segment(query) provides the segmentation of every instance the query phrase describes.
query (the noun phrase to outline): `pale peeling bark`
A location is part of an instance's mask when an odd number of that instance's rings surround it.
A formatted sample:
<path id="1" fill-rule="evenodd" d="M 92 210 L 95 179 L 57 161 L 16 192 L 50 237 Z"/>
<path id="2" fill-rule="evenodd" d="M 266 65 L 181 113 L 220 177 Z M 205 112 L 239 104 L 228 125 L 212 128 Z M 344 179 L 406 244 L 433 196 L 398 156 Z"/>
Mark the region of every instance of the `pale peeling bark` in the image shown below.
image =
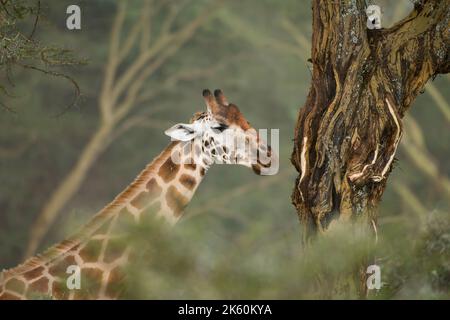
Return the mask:
<path id="1" fill-rule="evenodd" d="M 361 220 L 376 231 L 376 208 L 384 191 L 402 133 L 402 118 L 416 97 L 429 79 L 440 73 L 447 73 L 450 69 L 449 47 L 450 43 L 450 0 L 416 1 L 415 8 L 407 17 L 389 29 L 370 30 L 366 28 L 365 2 L 361 0 L 347 1 L 329 1 L 313 0 L 313 28 L 311 61 L 313 65 L 312 83 L 306 103 L 300 110 L 296 127 L 292 162 L 299 173 L 292 195 L 292 199 L 304 227 L 306 237 L 328 230 L 335 220 L 350 221 Z"/>

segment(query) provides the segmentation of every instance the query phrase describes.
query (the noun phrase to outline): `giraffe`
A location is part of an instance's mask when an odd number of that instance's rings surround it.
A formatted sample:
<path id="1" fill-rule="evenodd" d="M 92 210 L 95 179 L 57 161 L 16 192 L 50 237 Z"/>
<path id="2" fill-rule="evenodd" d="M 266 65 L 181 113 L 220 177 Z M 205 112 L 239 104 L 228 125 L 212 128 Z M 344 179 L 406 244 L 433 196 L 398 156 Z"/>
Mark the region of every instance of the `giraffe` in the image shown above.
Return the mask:
<path id="1" fill-rule="evenodd" d="M 35 298 L 64 299 L 119 299 L 124 291 L 125 270 L 135 250 L 123 240 L 121 225 L 128 223 L 139 224 L 143 218 L 150 215 L 160 217 L 171 225 L 177 222 L 181 217 L 184 209 L 190 201 L 208 169 L 215 163 L 244 165 L 252 168 L 254 172 L 260 175 L 274 175 L 278 169 L 278 158 L 263 139 L 254 130 L 235 104 L 229 103 L 220 89 L 215 90 L 214 95 L 207 89 L 202 93 L 208 110 L 201 112 L 197 112 L 188 124 L 178 123 L 164 132 L 173 140 L 137 177 L 133 182 L 110 203 L 103 208 L 85 225 L 75 234 L 50 248 L 42 254 L 31 258 L 18 266 L 0 273 L 0 299 L 31 299 Z M 81 288 L 68 289 L 69 267 L 75 267 L 81 277 Z M 236 141 L 244 141 L 244 148 Z M 250 148 L 254 152 L 244 152 Z"/>

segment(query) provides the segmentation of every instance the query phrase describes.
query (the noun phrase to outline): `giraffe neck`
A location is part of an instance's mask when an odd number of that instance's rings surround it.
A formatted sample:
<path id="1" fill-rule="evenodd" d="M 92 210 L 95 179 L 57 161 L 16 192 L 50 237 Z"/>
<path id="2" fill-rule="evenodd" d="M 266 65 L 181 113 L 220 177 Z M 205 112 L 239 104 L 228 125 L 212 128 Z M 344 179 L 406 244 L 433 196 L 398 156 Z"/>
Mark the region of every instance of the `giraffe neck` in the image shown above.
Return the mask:
<path id="1" fill-rule="evenodd" d="M 151 213 L 164 218 L 171 223 L 175 223 L 182 215 L 184 209 L 190 201 L 209 167 L 208 161 L 194 161 L 189 158 L 190 146 L 185 143 L 179 142 L 172 142 L 138 177 L 133 184 L 128 187 L 124 192 L 115 199 L 122 211 L 126 211 L 135 217 L 138 222 L 143 214 Z"/>
<path id="2" fill-rule="evenodd" d="M 131 221 L 139 223 L 145 215 L 154 215 L 162 217 L 170 223 L 174 223 L 182 216 L 183 210 L 192 198 L 209 167 L 210 159 L 200 157 L 193 162 L 186 143 L 173 142 L 146 167 L 131 184 L 110 203 L 94 216 L 92 220 L 82 228 L 80 232 L 47 250 L 44 254 L 31 258 L 18 267 L 0 273 L 0 299 L 24 299 L 32 297 L 34 293 L 61 299 L 87 298 L 91 299 L 114 298 L 118 297 L 117 283 L 122 281 L 124 273 L 123 269 L 128 262 L 130 253 L 133 249 L 116 234 L 116 230 L 123 230 L 120 225 Z M 91 283 L 98 284 L 95 288 L 90 287 L 87 294 L 82 288 L 78 290 L 67 290 L 66 285 L 68 276 L 67 271 L 69 266 L 76 266 L 80 269 L 82 278 Z M 201 154 L 201 144 L 193 145 L 196 154 Z M 175 162 L 173 155 L 180 160 Z"/>

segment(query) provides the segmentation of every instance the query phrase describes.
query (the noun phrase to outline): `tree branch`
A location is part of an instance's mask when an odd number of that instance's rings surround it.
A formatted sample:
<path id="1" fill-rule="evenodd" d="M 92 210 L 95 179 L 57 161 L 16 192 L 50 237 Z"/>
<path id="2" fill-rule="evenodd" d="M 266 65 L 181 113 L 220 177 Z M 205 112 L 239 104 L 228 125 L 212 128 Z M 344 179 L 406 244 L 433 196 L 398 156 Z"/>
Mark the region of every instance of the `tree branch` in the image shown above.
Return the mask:
<path id="1" fill-rule="evenodd" d="M 405 18 L 391 28 L 377 32 L 372 32 L 372 40 L 376 42 L 377 48 L 375 53 L 379 56 L 386 55 L 386 75 L 394 82 L 398 82 L 398 86 L 393 88 L 400 107 L 399 113 L 403 115 L 414 99 L 422 90 L 428 79 L 440 73 L 450 73 L 450 7 L 447 1 L 428 0 L 417 2 L 414 10 Z"/>
<path id="2" fill-rule="evenodd" d="M 161 52 L 169 50 L 174 47 L 184 44 L 206 20 L 212 17 L 211 13 L 216 10 L 223 0 L 216 0 L 214 3 L 202 11 L 197 17 L 175 32 L 167 32 L 159 35 L 158 39 L 155 42 L 147 51 L 141 53 L 137 59 L 117 81 L 111 93 L 111 100 L 114 104 L 126 88 L 130 85 L 132 81 L 151 59 Z M 148 71 L 143 71 L 144 73 L 148 73 Z"/>
<path id="3" fill-rule="evenodd" d="M 439 110 L 450 124 L 450 106 L 443 96 L 433 83 L 428 83 L 426 87 L 426 91 L 432 98 L 435 102 Z"/>
<path id="4" fill-rule="evenodd" d="M 125 17 L 127 1 L 121 1 L 119 4 L 117 13 L 115 17 L 111 31 L 110 38 L 110 42 L 108 60 L 106 66 L 105 74 L 103 84 L 100 95 L 100 109 L 103 121 L 107 122 L 111 121 L 112 116 L 112 112 L 111 108 L 112 106 L 111 99 L 110 95 L 117 69 L 118 65 L 120 64 L 118 52 L 119 52 L 119 48 L 120 36 L 122 29 Z"/>

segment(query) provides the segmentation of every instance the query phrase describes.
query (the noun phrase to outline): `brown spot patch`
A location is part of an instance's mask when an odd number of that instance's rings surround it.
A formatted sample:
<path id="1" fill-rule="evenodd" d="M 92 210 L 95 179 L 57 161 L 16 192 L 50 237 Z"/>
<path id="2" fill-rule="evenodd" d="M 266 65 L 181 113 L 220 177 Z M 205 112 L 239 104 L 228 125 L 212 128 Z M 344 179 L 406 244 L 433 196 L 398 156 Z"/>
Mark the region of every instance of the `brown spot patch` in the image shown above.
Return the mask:
<path id="1" fill-rule="evenodd" d="M 4 294 L 0 295 L 0 300 L 20 300 L 22 299 L 18 296 L 8 293 L 2 293 Z"/>
<path id="2" fill-rule="evenodd" d="M 47 293 L 49 288 L 48 289 L 49 279 L 45 277 L 42 277 L 42 278 L 30 284 L 28 291 L 30 293 Z"/>
<path id="3" fill-rule="evenodd" d="M 146 187 L 148 191 L 151 195 L 149 196 L 154 197 L 155 197 L 161 193 L 162 189 L 158 184 L 154 178 L 153 178 L 147 183 Z"/>
<path id="4" fill-rule="evenodd" d="M 52 276 L 56 276 L 65 277 L 66 275 L 66 271 L 68 266 L 73 265 L 77 265 L 75 258 L 71 255 L 70 255 L 68 256 L 67 256 L 63 259 L 57 262 L 52 266 L 49 268 L 49 272 Z"/>
<path id="5" fill-rule="evenodd" d="M 24 276 L 27 280 L 31 280 L 37 278 L 42 275 L 43 270 L 44 272 L 44 267 L 38 267 L 34 269 L 25 273 L 24 272 Z"/>
<path id="6" fill-rule="evenodd" d="M 94 268 L 83 268 L 81 271 L 81 284 L 82 290 L 75 290 L 75 295 L 74 299 L 78 300 L 81 299 L 93 299 L 97 298 L 98 294 L 101 284 L 103 273 L 102 269 Z"/>
<path id="7" fill-rule="evenodd" d="M 186 205 L 187 205 L 189 200 L 180 193 L 174 186 L 170 186 L 166 195 L 166 199 L 168 207 L 173 210 L 175 216 L 178 217 L 181 215 L 182 211 Z"/>
<path id="8" fill-rule="evenodd" d="M 161 178 L 166 182 L 168 182 L 174 179 L 180 167 L 180 166 L 176 164 L 172 161 L 171 157 L 169 157 L 162 165 L 159 170 L 158 173 Z"/>
<path id="9" fill-rule="evenodd" d="M 70 291 L 67 287 L 66 281 L 55 281 L 54 283 L 53 281 L 51 293 L 53 297 L 59 300 L 68 299 L 69 297 Z"/>
<path id="10" fill-rule="evenodd" d="M 107 287 L 105 292 L 108 297 L 114 299 L 118 298 L 125 288 L 125 284 L 124 281 L 125 275 L 120 268 L 121 267 L 116 267 L 109 274 Z"/>
<path id="11" fill-rule="evenodd" d="M 204 176 L 206 172 L 205 168 L 203 166 L 200 171 L 201 176 Z"/>
<path id="12" fill-rule="evenodd" d="M 100 254 L 102 246 L 103 240 L 90 240 L 79 252 L 80 257 L 82 258 L 85 263 L 88 262 L 94 262 L 98 261 Z"/>
<path id="13" fill-rule="evenodd" d="M 184 164 L 184 167 L 191 170 L 196 170 L 196 166 L 197 167 L 195 163 L 190 163 L 188 164 Z"/>
<path id="14" fill-rule="evenodd" d="M 6 282 L 5 287 L 8 290 L 23 294 L 25 290 L 25 284 L 24 282 L 20 280 L 15 278 L 11 278 Z"/>
<path id="15" fill-rule="evenodd" d="M 180 179 L 180 183 L 185 187 L 190 190 L 191 190 L 195 187 L 196 183 L 196 182 L 195 178 L 189 175 L 185 174 L 183 174 Z"/>

